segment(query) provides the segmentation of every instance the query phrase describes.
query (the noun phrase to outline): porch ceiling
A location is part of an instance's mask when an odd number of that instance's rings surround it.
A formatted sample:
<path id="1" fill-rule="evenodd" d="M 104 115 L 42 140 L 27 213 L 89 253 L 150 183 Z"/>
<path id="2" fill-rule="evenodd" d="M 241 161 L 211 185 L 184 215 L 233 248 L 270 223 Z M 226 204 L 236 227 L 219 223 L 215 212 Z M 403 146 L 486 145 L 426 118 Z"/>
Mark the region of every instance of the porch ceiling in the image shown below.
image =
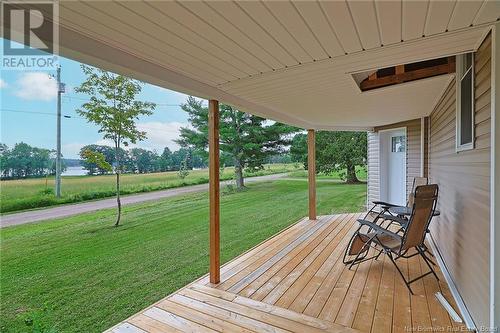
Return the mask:
<path id="1" fill-rule="evenodd" d="M 375 126 L 419 117 L 428 114 L 452 76 L 448 75 L 361 93 L 351 77 L 351 73 L 456 54 L 475 50 L 491 23 L 500 18 L 500 5 L 493 1 L 449 1 L 364 2 L 360 1 L 309 1 L 291 2 L 287 1 L 259 2 L 214 1 L 114 2 L 69 1 L 60 3 L 60 42 L 62 55 L 134 77 L 161 86 L 201 97 L 218 99 L 255 114 L 307 128 L 326 129 L 366 129 Z"/>

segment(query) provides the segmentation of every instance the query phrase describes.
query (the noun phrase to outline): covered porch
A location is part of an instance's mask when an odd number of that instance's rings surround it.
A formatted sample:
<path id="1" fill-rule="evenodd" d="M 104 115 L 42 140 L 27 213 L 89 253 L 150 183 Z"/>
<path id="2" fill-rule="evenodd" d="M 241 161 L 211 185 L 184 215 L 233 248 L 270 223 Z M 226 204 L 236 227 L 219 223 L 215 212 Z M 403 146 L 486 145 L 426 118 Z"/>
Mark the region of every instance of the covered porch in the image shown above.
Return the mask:
<path id="1" fill-rule="evenodd" d="M 498 207 L 499 129 L 498 103 L 500 68 L 498 61 L 500 8 L 497 1 L 449 1 L 383 2 L 358 1 L 180 2 L 101 2 L 77 1 L 61 3 L 59 28 L 61 55 L 157 85 L 210 100 L 209 122 L 210 186 L 210 273 L 109 330 L 115 332 L 213 331 L 312 331 L 325 329 L 335 332 L 354 330 L 364 332 L 445 331 L 466 329 L 451 319 L 433 295 L 440 290 L 449 303 L 460 302 L 460 310 L 470 310 L 469 327 L 497 327 L 500 319 L 498 303 L 499 249 Z M 428 276 L 412 285 L 416 295 L 410 295 L 394 268 L 385 260 L 367 261 L 351 271 L 342 264 L 341 255 L 360 214 L 316 217 L 314 135 L 318 130 L 367 131 L 372 133 L 389 124 L 398 124 L 416 120 L 421 129 L 415 137 L 421 148 L 405 153 L 409 162 L 402 179 L 408 186 L 407 176 L 425 175 L 442 189 L 439 203 L 442 214 L 432 233 L 447 265 L 440 264 L 451 275 L 453 297 L 440 269 L 436 267 L 440 282 Z M 309 217 L 224 265 L 220 267 L 219 154 L 219 102 L 226 103 L 253 114 L 309 130 Z M 468 54 L 473 57 L 468 68 L 468 105 L 476 111 L 464 112 L 470 131 L 467 152 L 456 145 L 462 116 L 456 69 L 465 70 L 452 57 L 465 58 Z M 399 263 L 409 277 L 417 276 L 424 267 L 417 257 Z M 368 169 L 379 170 L 377 148 L 368 154 Z M 369 190 L 369 200 L 376 198 L 379 187 Z M 371 171 L 368 183 L 376 181 Z"/>
<path id="2" fill-rule="evenodd" d="M 415 330 L 426 331 L 466 331 L 465 325 L 454 321 L 434 295 L 440 291 L 459 313 L 442 272 L 436 267 L 440 281 L 438 282 L 430 275 L 412 284 L 415 295 L 411 295 L 389 260 L 381 257 L 377 260 L 366 261 L 350 270 L 342 262 L 343 252 L 363 213 L 346 214 L 319 216 L 316 221 L 305 218 L 222 266 L 220 272 L 220 284 L 211 284 L 208 274 L 168 296 L 108 330 L 108 332 L 292 332 L 402 332 Z M 399 266 L 409 278 L 420 275 L 426 268 L 422 260 L 417 256 L 400 261 Z"/>

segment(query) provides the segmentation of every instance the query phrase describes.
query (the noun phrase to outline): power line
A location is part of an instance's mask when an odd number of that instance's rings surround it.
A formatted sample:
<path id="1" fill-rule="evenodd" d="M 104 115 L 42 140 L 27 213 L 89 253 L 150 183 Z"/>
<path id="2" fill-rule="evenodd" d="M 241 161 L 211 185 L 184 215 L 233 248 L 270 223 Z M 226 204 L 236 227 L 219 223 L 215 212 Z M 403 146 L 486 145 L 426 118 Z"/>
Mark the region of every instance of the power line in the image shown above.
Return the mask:
<path id="1" fill-rule="evenodd" d="M 31 114 L 44 115 L 57 116 L 57 114 L 55 113 L 46 112 L 32 111 L 15 109 L 1 108 L 0 111 L 5 112 L 22 113 Z M 66 118 L 76 118 L 85 120 L 87 119 L 77 116 L 69 115 L 65 114 L 67 115 L 62 115 Z"/>
<path id="2" fill-rule="evenodd" d="M 64 98 L 72 100 L 72 99 L 76 100 L 87 101 L 91 101 L 91 99 L 90 98 L 86 98 L 77 96 L 63 95 L 65 96 L 61 96 Z M 178 104 L 162 103 L 153 103 L 156 104 L 158 106 L 174 106 L 178 107 L 182 106 L 182 104 Z"/>
<path id="3" fill-rule="evenodd" d="M 31 114 L 42 115 L 57 116 L 57 114 L 48 112 L 43 112 L 33 111 L 14 109 L 4 108 L 0 108 L 0 112 L 5 112 L 22 113 Z M 87 119 L 83 117 L 72 115 L 64 114 L 63 117 L 69 119 L 79 119 L 87 121 Z M 155 127 L 145 126 L 141 124 L 140 123 L 140 127 L 146 129 L 154 130 L 158 130 L 158 127 Z"/>

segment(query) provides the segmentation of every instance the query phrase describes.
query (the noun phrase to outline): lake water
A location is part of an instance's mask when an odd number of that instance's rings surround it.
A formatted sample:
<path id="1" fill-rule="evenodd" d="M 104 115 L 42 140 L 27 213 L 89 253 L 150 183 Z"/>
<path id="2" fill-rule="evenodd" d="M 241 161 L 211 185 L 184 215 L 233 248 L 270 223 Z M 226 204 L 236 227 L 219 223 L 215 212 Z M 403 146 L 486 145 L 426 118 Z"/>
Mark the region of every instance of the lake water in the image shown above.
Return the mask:
<path id="1" fill-rule="evenodd" d="M 63 174 L 62 172 L 62 176 L 82 176 L 87 175 L 87 170 L 80 166 L 76 167 L 67 167 L 66 171 Z"/>

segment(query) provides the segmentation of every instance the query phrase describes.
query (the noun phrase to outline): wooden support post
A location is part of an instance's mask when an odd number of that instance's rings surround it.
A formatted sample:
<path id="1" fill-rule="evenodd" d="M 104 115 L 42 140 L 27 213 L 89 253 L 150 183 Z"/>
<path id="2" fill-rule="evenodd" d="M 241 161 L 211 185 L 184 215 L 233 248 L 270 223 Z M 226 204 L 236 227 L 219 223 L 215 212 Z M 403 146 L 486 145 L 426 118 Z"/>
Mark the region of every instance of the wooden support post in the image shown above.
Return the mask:
<path id="1" fill-rule="evenodd" d="M 317 220 L 316 209 L 316 174 L 315 139 L 315 131 L 309 128 L 308 133 L 308 176 L 309 198 L 309 220 Z"/>
<path id="2" fill-rule="evenodd" d="M 209 129 L 208 133 L 209 141 L 209 221 L 210 237 L 209 254 L 210 266 L 209 268 L 210 282 L 216 284 L 220 282 L 220 210 L 219 157 L 219 105 L 217 100 L 209 100 L 209 107 L 208 123 Z"/>

